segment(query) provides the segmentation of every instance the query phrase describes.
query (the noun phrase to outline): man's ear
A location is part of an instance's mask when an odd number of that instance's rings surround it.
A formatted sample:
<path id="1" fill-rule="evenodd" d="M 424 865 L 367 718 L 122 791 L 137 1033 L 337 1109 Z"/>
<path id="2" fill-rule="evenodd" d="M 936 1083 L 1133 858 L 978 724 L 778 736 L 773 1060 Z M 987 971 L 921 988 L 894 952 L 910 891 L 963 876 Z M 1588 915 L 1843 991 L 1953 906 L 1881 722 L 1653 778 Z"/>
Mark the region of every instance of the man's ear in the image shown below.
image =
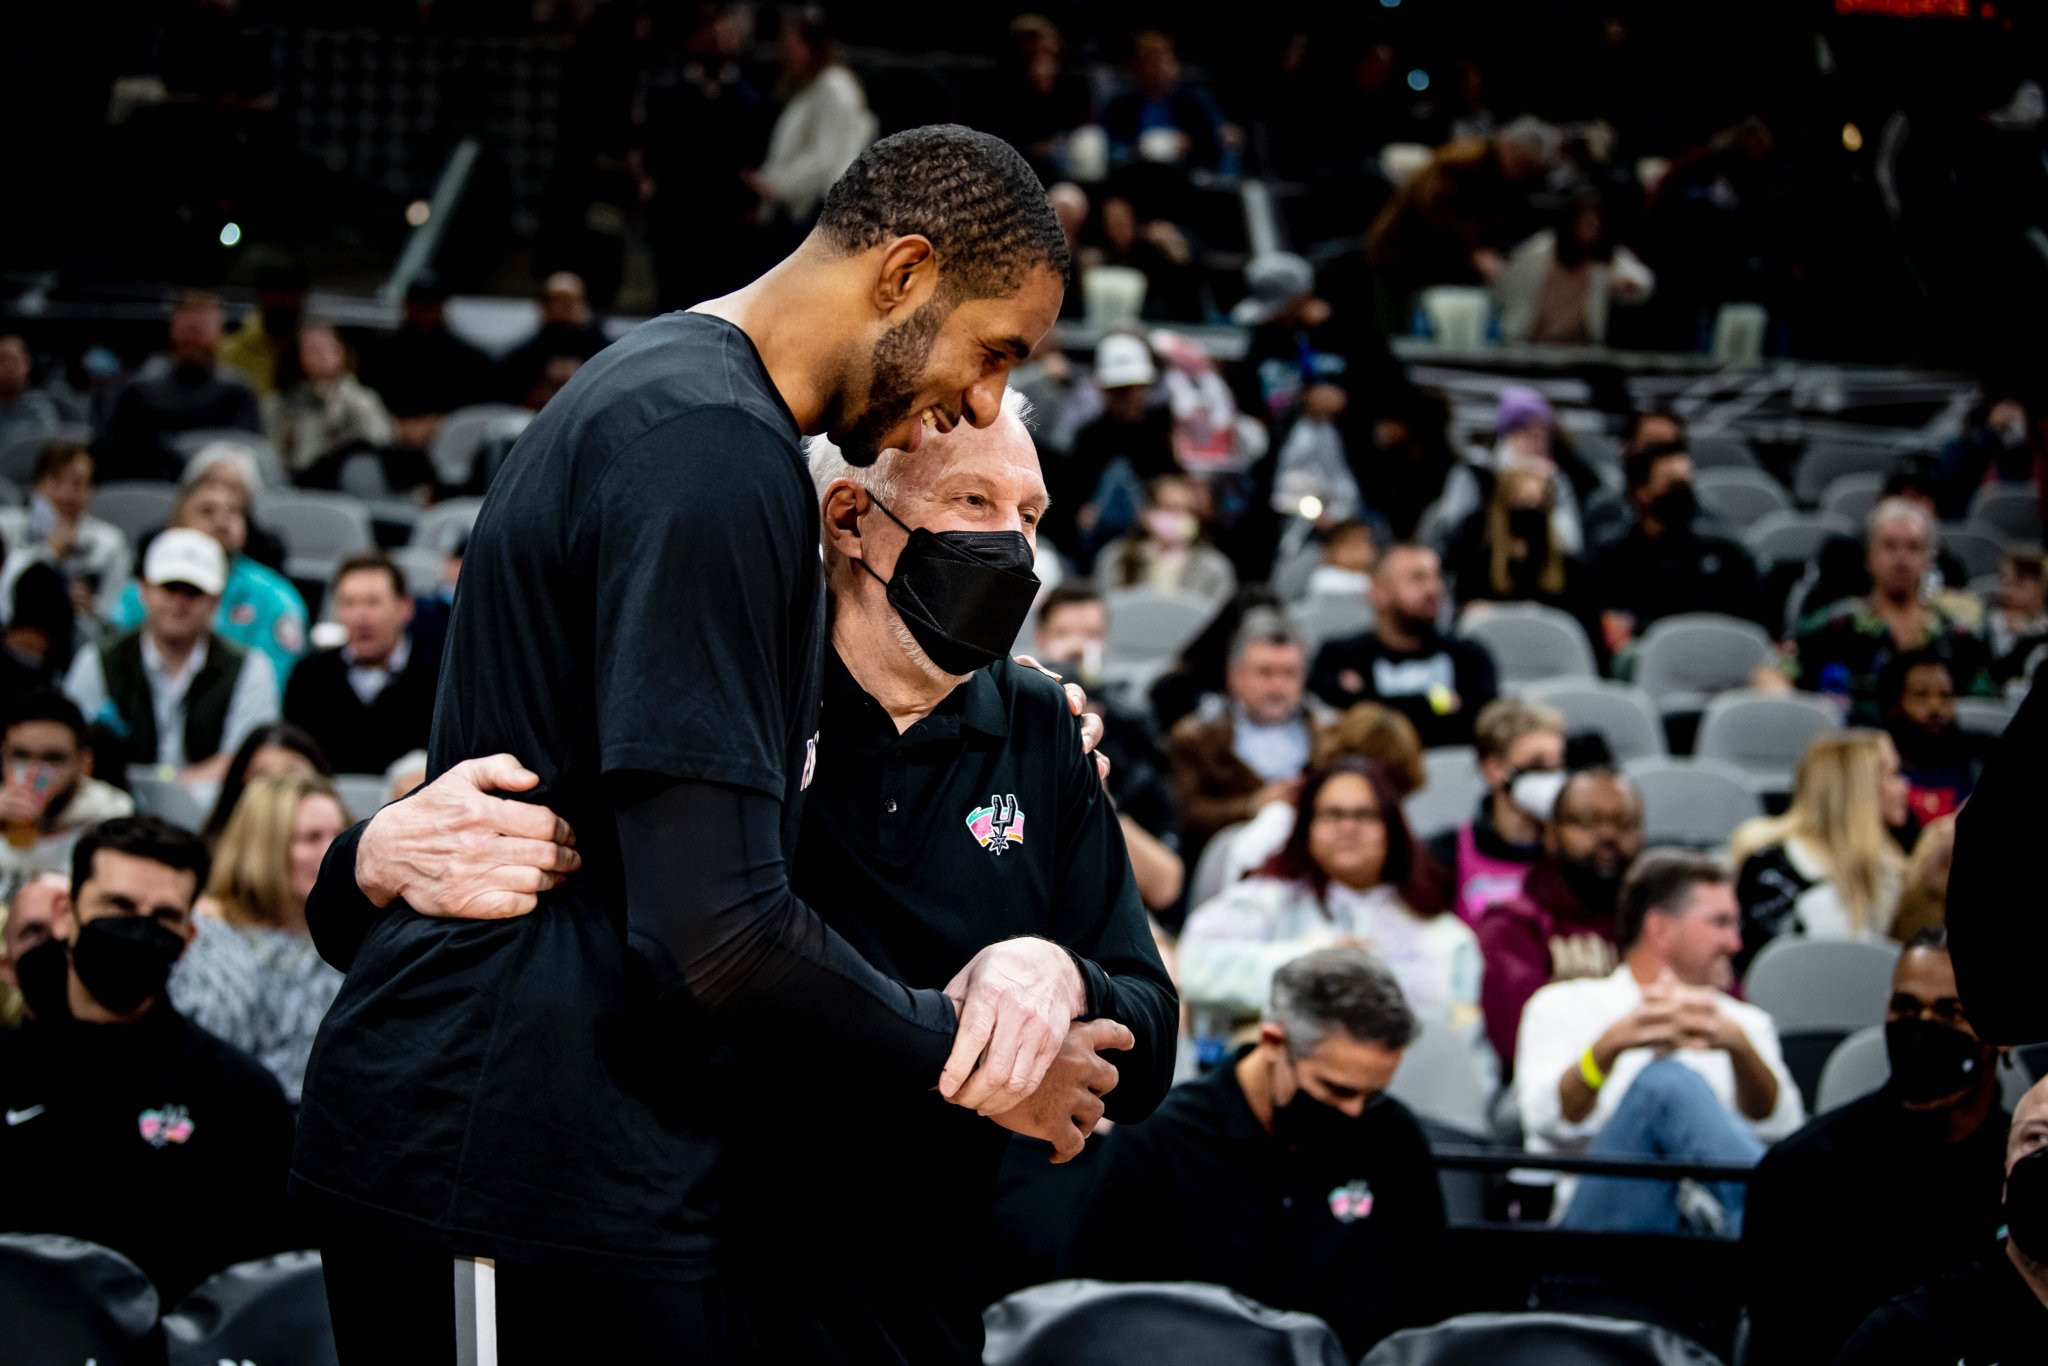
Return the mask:
<path id="1" fill-rule="evenodd" d="M 896 239 L 884 250 L 876 279 L 873 299 L 878 312 L 886 316 L 920 307 L 936 285 L 938 266 L 932 245 L 925 236 L 913 234 Z"/>
<path id="2" fill-rule="evenodd" d="M 821 505 L 824 543 L 831 550 L 848 559 L 864 558 L 859 522 L 868 505 L 869 499 L 865 491 L 849 479 L 838 479 L 829 485 Z"/>
<path id="3" fill-rule="evenodd" d="M 1260 1024 L 1258 1036 L 1258 1045 L 1263 1050 L 1278 1054 L 1285 1053 L 1288 1037 L 1285 1027 L 1277 1022 L 1268 1020 Z"/>

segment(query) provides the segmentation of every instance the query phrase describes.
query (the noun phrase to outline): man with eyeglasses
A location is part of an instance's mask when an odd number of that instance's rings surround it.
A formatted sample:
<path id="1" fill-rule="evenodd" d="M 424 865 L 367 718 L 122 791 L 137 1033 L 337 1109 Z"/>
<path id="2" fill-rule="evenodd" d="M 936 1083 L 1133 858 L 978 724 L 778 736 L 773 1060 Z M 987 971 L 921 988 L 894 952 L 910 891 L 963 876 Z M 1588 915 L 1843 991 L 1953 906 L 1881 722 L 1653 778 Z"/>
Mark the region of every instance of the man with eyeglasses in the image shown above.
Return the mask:
<path id="1" fill-rule="evenodd" d="M 1820 1116 L 1763 1157 L 1749 1188 L 1743 1263 L 1751 1269 L 1752 1366 L 1831 1361 L 1866 1317 L 1888 1299 L 1961 1268 L 1991 1250 L 2002 1222 L 2001 1186 L 2009 1121 L 2000 1101 L 1999 1061 L 2006 1050 L 1980 1040 L 1958 995 L 1946 928 L 1934 927 L 1916 936 L 1897 960 L 1884 1027 L 1890 1074 L 1882 1088 Z"/>
<path id="2" fill-rule="evenodd" d="M 1071 1273 L 1120 1280 L 1189 1280 L 1223 1285 L 1268 1305 L 1314 1313 L 1331 1324 L 1354 1357 L 1399 1327 L 1435 1321 L 1445 1216 L 1433 1158 L 1417 1120 L 1385 1092 L 1418 1023 L 1388 967 L 1363 949 L 1331 948 L 1303 954 L 1275 972 L 1256 1043 L 1194 1082 L 1177 1087 L 1148 1120 L 1114 1129 L 1099 1156 L 1101 1179 L 1073 1248 Z"/>
<path id="3" fill-rule="evenodd" d="M 1643 847 L 1642 802 L 1634 783 L 1609 769 L 1589 769 L 1573 774 L 1559 791 L 1542 834 L 1544 857 L 1528 872 L 1519 895 L 1485 908 L 1475 926 L 1483 959 L 1482 1002 L 1488 1033 L 1505 1069 L 1512 1067 L 1523 1008 L 1538 989 L 1551 982 L 1608 976 L 1618 964 L 1616 913 L 1621 880 Z"/>

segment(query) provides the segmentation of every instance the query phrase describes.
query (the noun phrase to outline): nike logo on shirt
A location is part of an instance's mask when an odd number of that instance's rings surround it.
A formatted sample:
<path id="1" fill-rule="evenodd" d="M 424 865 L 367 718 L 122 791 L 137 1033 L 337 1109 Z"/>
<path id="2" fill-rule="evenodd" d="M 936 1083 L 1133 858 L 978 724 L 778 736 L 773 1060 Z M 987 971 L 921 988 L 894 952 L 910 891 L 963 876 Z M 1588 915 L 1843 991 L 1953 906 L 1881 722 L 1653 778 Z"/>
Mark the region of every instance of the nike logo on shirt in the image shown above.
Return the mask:
<path id="1" fill-rule="evenodd" d="M 42 1104 L 38 1104 L 22 1110 L 8 1109 L 5 1113 L 5 1122 L 10 1127 L 18 1126 L 44 1113 L 46 1106 Z"/>

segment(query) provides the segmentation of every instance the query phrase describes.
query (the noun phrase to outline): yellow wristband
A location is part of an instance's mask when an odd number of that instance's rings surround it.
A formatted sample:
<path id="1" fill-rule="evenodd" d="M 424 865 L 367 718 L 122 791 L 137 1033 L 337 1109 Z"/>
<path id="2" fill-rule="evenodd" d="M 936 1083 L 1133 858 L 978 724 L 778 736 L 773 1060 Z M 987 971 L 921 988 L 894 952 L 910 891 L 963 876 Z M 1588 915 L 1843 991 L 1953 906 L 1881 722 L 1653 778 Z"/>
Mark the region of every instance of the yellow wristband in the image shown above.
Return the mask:
<path id="1" fill-rule="evenodd" d="M 1593 1047 L 1589 1046 L 1580 1057 L 1579 1068 L 1581 1076 L 1592 1091 L 1597 1092 L 1603 1087 L 1607 1079 L 1606 1074 L 1601 1070 L 1596 1061 Z"/>

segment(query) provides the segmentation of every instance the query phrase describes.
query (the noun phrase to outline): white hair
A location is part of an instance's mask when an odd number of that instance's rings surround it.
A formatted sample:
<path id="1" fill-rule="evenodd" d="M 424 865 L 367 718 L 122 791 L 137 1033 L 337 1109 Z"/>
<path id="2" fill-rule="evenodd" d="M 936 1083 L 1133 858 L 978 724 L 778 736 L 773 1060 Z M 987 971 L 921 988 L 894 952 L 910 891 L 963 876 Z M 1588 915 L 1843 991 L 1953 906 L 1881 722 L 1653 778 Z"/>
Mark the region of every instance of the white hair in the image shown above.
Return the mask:
<path id="1" fill-rule="evenodd" d="M 892 448 L 883 452 L 874 464 L 863 469 L 847 462 L 839 448 L 825 434 L 807 438 L 805 449 L 815 489 L 821 499 L 834 482 L 844 478 L 892 506 L 901 484 L 895 462 L 905 453 Z M 1033 423 L 1034 408 L 1030 400 L 1015 387 L 1007 388 L 1002 403 L 1002 413 L 1019 421 L 1029 430 Z"/>
<path id="2" fill-rule="evenodd" d="M 253 455 L 242 445 L 226 441 L 216 441 L 203 446 L 190 460 L 181 476 L 182 486 L 189 488 L 224 467 L 233 472 L 249 494 L 253 495 L 264 487 L 259 464 Z"/>
<path id="3" fill-rule="evenodd" d="M 1893 521 L 1911 521 L 1926 541 L 1930 552 L 1937 548 L 1937 532 L 1935 523 L 1922 506 L 1906 498 L 1888 497 L 1878 503 L 1870 513 L 1867 525 L 1868 534 L 1874 538 L 1881 527 Z"/>

